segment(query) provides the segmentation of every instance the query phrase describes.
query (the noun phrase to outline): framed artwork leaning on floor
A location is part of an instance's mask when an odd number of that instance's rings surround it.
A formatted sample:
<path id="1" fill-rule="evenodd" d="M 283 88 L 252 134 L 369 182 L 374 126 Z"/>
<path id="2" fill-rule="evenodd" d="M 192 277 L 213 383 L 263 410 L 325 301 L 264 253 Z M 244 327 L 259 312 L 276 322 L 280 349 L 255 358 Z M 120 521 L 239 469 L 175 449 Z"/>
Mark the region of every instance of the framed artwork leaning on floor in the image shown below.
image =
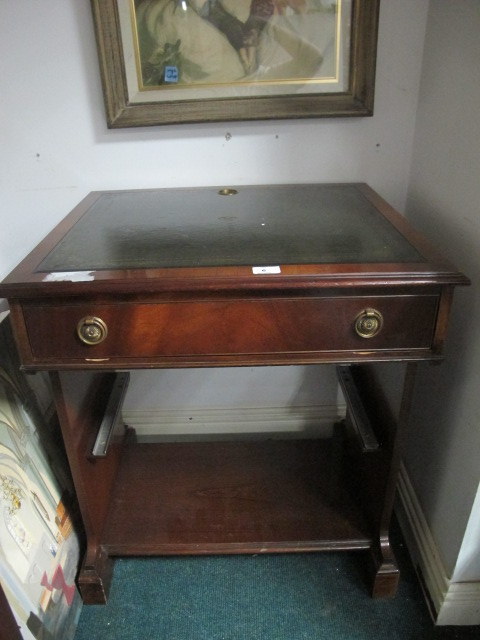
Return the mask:
<path id="1" fill-rule="evenodd" d="M 65 459 L 57 442 L 52 436 L 53 432 L 45 409 L 49 399 L 48 379 L 43 373 L 35 375 L 35 391 L 30 385 L 21 371 L 7 318 L 0 323 L 0 586 L 24 640 L 36 638 L 73 640 L 82 605 L 75 583 L 80 551 L 78 538 L 71 519 L 70 508 L 73 490 L 70 484 Z M 4 631 L 9 612 L 0 611 L 0 636 Z"/>

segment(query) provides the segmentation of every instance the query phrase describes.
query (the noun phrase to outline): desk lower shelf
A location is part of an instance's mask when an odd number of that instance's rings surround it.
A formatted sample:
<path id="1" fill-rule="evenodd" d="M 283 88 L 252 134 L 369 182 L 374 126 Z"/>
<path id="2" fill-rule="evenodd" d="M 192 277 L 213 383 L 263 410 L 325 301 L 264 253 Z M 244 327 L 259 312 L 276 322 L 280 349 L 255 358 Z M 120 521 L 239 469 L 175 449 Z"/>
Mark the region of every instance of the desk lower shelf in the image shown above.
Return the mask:
<path id="1" fill-rule="evenodd" d="M 282 552 L 370 548 L 371 542 L 361 512 L 343 485 L 330 440 L 240 442 L 133 444 L 126 447 L 116 483 L 104 537 L 103 545 L 109 555 L 147 555 Z"/>
<path id="2" fill-rule="evenodd" d="M 132 430 L 124 437 L 122 423 L 112 405 L 119 409 L 126 382 L 123 375 L 109 372 L 51 372 L 51 378 L 60 422 L 76 487 L 87 543 L 78 583 L 85 604 L 106 603 L 113 568 L 112 557 L 134 555 L 216 554 L 353 550 L 368 550 L 373 597 L 394 596 L 400 575 L 387 538 L 399 462 L 398 435 L 402 430 L 413 386 L 413 364 L 406 365 L 400 414 L 398 420 L 385 407 L 370 368 L 356 367 L 355 373 L 340 371 L 347 402 L 347 415 L 344 427 L 334 428 L 333 437 L 319 440 L 283 440 L 186 443 L 137 443 Z M 110 447 L 99 455 L 92 454 L 107 424 Z M 382 417 L 371 424 L 369 420 L 373 415 Z"/>

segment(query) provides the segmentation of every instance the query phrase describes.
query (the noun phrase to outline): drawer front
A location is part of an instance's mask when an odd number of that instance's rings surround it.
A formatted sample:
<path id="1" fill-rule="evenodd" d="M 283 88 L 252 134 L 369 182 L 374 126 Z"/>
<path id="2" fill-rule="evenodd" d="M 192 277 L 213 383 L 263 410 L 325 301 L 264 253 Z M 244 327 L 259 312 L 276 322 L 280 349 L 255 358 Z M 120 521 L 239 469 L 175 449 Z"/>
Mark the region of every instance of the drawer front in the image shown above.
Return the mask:
<path id="1" fill-rule="evenodd" d="M 117 359 L 134 358 L 147 359 L 164 358 L 253 354 L 286 354 L 339 351 L 430 349 L 436 321 L 438 299 L 436 295 L 410 296 L 399 296 L 246 299 L 239 300 L 138 303 L 41 305 L 23 306 L 29 343 L 35 361 L 60 362 L 100 358 Z M 356 318 L 366 309 L 376 309 L 381 327 L 374 337 L 361 337 L 355 328 Z M 101 329 L 107 336 L 97 344 L 86 344 L 78 337 L 77 326 L 82 318 L 99 318 L 102 323 L 93 330 L 93 339 Z"/>

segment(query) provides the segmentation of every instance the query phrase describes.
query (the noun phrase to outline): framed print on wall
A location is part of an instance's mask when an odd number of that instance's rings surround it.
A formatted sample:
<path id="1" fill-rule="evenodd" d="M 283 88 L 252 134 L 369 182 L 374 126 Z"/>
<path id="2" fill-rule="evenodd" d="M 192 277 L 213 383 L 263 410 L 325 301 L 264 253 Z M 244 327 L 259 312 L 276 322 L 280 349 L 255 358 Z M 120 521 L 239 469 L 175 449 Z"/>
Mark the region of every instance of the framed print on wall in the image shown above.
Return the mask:
<path id="1" fill-rule="evenodd" d="M 379 0 L 91 0 L 92 4 L 108 123 L 108 127 L 127 127 L 192 122 L 373 115 L 373 107 Z"/>

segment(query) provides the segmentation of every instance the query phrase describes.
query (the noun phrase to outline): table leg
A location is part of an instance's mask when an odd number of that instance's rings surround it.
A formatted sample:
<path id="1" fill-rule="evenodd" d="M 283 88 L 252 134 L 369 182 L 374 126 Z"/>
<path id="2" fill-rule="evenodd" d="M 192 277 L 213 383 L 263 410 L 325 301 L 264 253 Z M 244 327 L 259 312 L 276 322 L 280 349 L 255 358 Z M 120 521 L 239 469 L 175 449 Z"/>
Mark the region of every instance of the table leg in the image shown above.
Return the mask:
<path id="1" fill-rule="evenodd" d="M 106 602 L 112 574 L 112 562 L 102 544 L 102 537 L 107 519 L 112 494 L 120 462 L 125 434 L 124 426 L 120 423 L 110 440 L 108 456 L 98 457 L 92 453 L 118 377 L 116 373 L 82 372 L 54 372 L 50 374 L 58 416 L 74 482 L 84 529 L 87 549 L 78 579 L 78 585 L 84 602 L 88 604 L 101 604 Z"/>
<path id="2" fill-rule="evenodd" d="M 413 392 L 416 363 L 409 363 L 403 366 L 403 382 L 399 384 L 398 369 L 392 384 L 385 384 L 385 368 L 393 365 L 359 365 L 351 368 L 351 377 L 356 390 L 355 399 L 362 398 L 362 410 L 369 420 L 368 426 L 378 441 L 378 448 L 366 449 L 358 434 L 359 415 L 354 415 L 357 409 L 347 394 L 346 430 L 348 434 L 347 441 L 347 467 L 352 476 L 352 489 L 356 494 L 373 534 L 373 539 L 370 555 L 371 591 L 373 597 L 393 597 L 397 589 L 399 578 L 399 571 L 390 543 L 389 534 L 398 476 Z M 391 387 L 397 387 L 395 391 L 400 391 L 400 397 L 396 399 Z"/>

